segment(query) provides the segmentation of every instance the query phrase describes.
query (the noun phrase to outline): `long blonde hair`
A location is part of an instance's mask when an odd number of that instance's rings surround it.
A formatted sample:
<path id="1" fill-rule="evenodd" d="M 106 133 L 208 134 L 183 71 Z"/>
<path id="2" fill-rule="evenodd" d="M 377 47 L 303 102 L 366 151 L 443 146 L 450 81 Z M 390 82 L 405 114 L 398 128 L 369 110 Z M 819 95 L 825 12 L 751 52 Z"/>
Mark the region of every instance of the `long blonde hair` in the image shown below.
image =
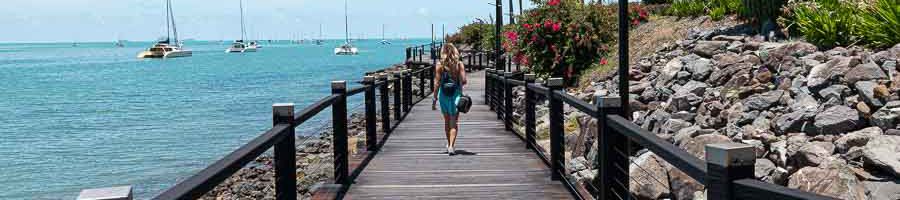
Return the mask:
<path id="1" fill-rule="evenodd" d="M 460 65 L 461 65 L 459 52 L 455 46 L 451 43 L 447 43 L 442 46 L 440 58 L 441 69 L 444 71 L 449 73 L 453 78 L 457 79 L 461 78 L 459 77 Z"/>

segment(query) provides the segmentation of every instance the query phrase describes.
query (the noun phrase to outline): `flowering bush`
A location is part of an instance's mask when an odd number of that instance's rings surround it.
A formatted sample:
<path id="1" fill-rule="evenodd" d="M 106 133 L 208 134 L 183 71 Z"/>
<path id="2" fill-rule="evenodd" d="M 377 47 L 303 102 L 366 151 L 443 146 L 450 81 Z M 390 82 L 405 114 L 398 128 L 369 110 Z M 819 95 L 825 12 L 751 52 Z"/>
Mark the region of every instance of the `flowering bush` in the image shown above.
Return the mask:
<path id="1" fill-rule="evenodd" d="M 530 67 L 533 72 L 542 77 L 563 77 L 569 84 L 584 69 L 601 62 L 607 62 L 605 58 L 610 52 L 609 44 L 615 41 L 617 28 L 615 8 L 598 4 L 585 4 L 578 0 L 549 0 L 540 2 L 539 6 L 526 12 L 521 18 L 518 25 L 505 31 L 503 47 L 514 56 L 513 62 Z M 634 19 L 638 23 L 646 20 L 647 12 L 637 12 Z"/>

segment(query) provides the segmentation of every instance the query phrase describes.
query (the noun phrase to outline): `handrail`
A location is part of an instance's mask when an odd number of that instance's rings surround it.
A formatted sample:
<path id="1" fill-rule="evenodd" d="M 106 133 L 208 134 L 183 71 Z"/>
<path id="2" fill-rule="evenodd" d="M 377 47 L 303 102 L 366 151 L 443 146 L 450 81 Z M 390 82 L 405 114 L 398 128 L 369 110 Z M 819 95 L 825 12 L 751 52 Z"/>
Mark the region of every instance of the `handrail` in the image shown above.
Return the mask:
<path id="1" fill-rule="evenodd" d="M 285 133 L 287 129 L 292 129 L 294 125 L 288 124 L 279 124 L 216 162 L 189 178 L 177 184 L 154 198 L 155 199 L 197 199 L 239 170 L 245 165 L 267 150 L 277 142 L 286 137 Z"/>
<path id="2" fill-rule="evenodd" d="M 758 194 L 767 194 L 767 200 L 801 200 L 812 199 L 835 200 L 839 200 L 836 198 L 824 196 L 802 191 L 773 184 L 752 179 L 742 179 L 734 181 L 736 193 L 736 199 L 747 200 L 758 199 Z"/>
<path id="3" fill-rule="evenodd" d="M 594 141 L 599 141 L 597 159 L 601 162 L 596 167 L 600 172 L 593 182 L 587 183 L 593 188 L 585 188 L 596 198 L 602 199 L 615 198 L 615 195 L 629 193 L 629 186 L 621 184 L 629 182 L 629 164 L 632 151 L 629 143 L 633 142 L 654 153 L 659 157 L 706 187 L 710 199 L 783 199 L 787 200 L 802 199 L 835 199 L 833 198 L 763 182 L 753 179 L 753 165 L 755 158 L 752 146 L 732 143 L 707 145 L 706 161 L 701 159 L 646 130 L 624 117 L 625 113 L 618 98 L 595 97 L 595 105 L 566 93 L 560 86 L 549 87 L 534 83 L 534 75 L 525 75 L 527 80 L 522 81 L 510 78 L 503 71 L 489 70 L 486 76 L 486 99 L 491 109 L 497 112 L 498 118 L 510 123 L 514 95 L 510 91 L 512 87 L 525 86 L 525 136 L 526 146 L 533 149 L 553 171 L 553 179 L 562 181 L 576 198 L 584 198 L 573 182 L 566 177 L 565 161 L 552 156 L 562 153 L 565 144 L 563 136 L 565 130 L 560 128 L 564 120 L 562 115 L 550 115 L 550 124 L 551 146 L 549 154 L 545 154 L 540 146 L 535 145 L 535 110 L 536 100 L 542 96 L 549 100 L 550 113 L 558 112 L 562 104 L 567 104 L 592 117 L 598 119 L 598 132 Z M 513 132 L 519 132 L 514 129 L 509 129 Z M 551 160 L 545 156 L 550 154 Z"/>

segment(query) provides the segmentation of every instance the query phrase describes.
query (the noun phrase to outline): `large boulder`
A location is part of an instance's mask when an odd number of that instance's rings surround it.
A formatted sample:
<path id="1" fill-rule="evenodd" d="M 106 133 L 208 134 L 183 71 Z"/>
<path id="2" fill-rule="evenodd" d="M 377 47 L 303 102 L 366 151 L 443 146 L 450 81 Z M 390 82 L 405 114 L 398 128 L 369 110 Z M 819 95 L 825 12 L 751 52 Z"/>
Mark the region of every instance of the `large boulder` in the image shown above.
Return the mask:
<path id="1" fill-rule="evenodd" d="M 677 76 L 678 72 L 682 70 L 683 66 L 683 62 L 679 59 L 671 59 L 659 72 L 659 74 L 655 80 L 655 87 L 660 88 L 668 88 Z"/>
<path id="2" fill-rule="evenodd" d="M 863 148 L 863 157 L 866 165 L 878 168 L 885 172 L 893 174 L 896 178 L 900 178 L 900 136 L 888 135 L 879 135 L 881 136 L 876 136 L 869 140 Z"/>
<path id="3" fill-rule="evenodd" d="M 836 140 L 834 143 L 838 152 L 847 152 L 850 148 L 854 147 L 858 147 L 865 146 L 871 138 L 884 134 L 883 133 L 882 129 L 877 127 L 871 127 L 852 132 L 845 135 Z"/>
<path id="4" fill-rule="evenodd" d="M 850 167 L 845 164 L 837 162 L 832 162 L 820 167 L 805 167 L 799 170 L 790 176 L 787 187 L 846 200 L 862 200 L 866 199 L 866 189 Z"/>
<path id="5" fill-rule="evenodd" d="M 877 126 L 885 130 L 898 128 L 898 124 L 900 124 L 900 101 L 893 101 L 886 104 L 886 105 L 874 113 L 872 114 L 872 118 L 871 120 L 872 124 Z"/>
<path id="6" fill-rule="evenodd" d="M 711 60 L 692 54 L 693 55 L 686 56 L 681 59 L 684 64 L 684 68 L 687 72 L 691 73 L 691 79 L 699 81 L 705 81 L 710 74 L 712 72 L 713 68 Z"/>
<path id="7" fill-rule="evenodd" d="M 857 110 L 844 106 L 838 105 L 840 106 L 833 106 L 816 115 L 815 118 L 814 125 L 818 133 L 823 134 L 833 134 L 844 133 L 855 129 L 861 125 L 860 117 Z"/>
<path id="8" fill-rule="evenodd" d="M 843 77 L 849 70 L 860 63 L 860 59 L 857 57 L 833 56 L 832 59 L 825 63 L 814 66 L 810 71 L 807 80 L 807 84 L 811 89 L 818 90 L 827 87 L 831 82 L 839 77 Z"/>
<path id="9" fill-rule="evenodd" d="M 788 94 L 782 90 L 775 90 L 771 91 L 765 93 L 753 95 L 743 100 L 742 103 L 747 109 L 754 110 L 765 110 L 777 104 L 783 96 Z"/>
<path id="10" fill-rule="evenodd" d="M 886 73 L 881 69 L 881 67 L 874 63 L 868 63 L 859 65 L 848 71 L 845 77 L 849 84 L 855 83 L 859 81 L 880 80 L 889 78 Z"/>
<path id="11" fill-rule="evenodd" d="M 828 160 L 834 149 L 834 145 L 828 142 L 809 142 L 802 145 L 791 158 L 793 159 L 788 162 L 793 162 L 793 166 L 801 167 L 808 166 L 818 166 L 824 162 Z"/>
<path id="12" fill-rule="evenodd" d="M 778 116 L 773 120 L 775 120 L 774 127 L 778 133 L 782 133 L 783 134 L 793 132 L 806 132 L 811 131 L 815 128 L 809 122 L 813 119 L 816 114 L 814 112 L 802 111 L 796 111 L 790 113 Z"/>
<path id="13" fill-rule="evenodd" d="M 633 195 L 639 199 L 644 199 L 651 200 L 662 199 L 670 196 L 669 183 L 666 179 L 668 176 L 668 172 L 671 167 L 664 160 L 653 153 L 648 151 L 634 159 L 634 160 L 629 167 L 629 177 L 630 175 L 629 189 Z"/>
<path id="14" fill-rule="evenodd" d="M 878 83 L 871 81 L 859 81 L 854 84 L 855 88 L 864 102 L 871 106 L 875 108 L 879 108 L 885 105 L 879 96 L 876 95 L 876 88 L 880 86 Z"/>
<path id="15" fill-rule="evenodd" d="M 698 41 L 694 48 L 692 52 L 696 54 L 704 57 L 709 58 L 716 54 L 720 52 L 724 52 L 729 42 L 725 41 Z"/>

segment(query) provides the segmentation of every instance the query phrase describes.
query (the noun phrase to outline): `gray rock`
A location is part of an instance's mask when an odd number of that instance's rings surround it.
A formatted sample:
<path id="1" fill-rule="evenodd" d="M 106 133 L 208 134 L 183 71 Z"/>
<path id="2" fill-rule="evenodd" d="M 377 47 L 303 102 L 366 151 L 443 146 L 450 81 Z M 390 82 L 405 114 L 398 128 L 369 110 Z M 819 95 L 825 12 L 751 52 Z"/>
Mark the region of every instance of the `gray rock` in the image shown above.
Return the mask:
<path id="1" fill-rule="evenodd" d="M 892 181 L 864 181 L 864 184 L 869 194 L 869 200 L 896 200 L 900 199 L 900 180 L 896 180 Z"/>
<path id="2" fill-rule="evenodd" d="M 866 199 L 865 188 L 857 178 L 850 167 L 845 164 L 833 163 L 826 166 L 820 167 L 804 167 L 791 175 L 788 183 L 788 187 L 814 193 L 841 199 L 852 200 L 862 200 Z"/>
<path id="3" fill-rule="evenodd" d="M 861 98 L 865 102 L 870 106 L 877 108 L 883 107 L 884 103 L 880 99 L 875 96 L 875 89 L 878 85 L 877 83 L 870 81 L 859 81 L 854 84 L 856 89 L 859 93 Z"/>
<path id="4" fill-rule="evenodd" d="M 789 160 L 789 162 L 793 162 L 793 166 L 801 167 L 808 166 L 818 166 L 824 162 L 833 152 L 834 148 L 833 144 L 826 142 L 809 142 L 811 143 L 806 143 L 801 146 L 794 155 L 791 156 L 792 160 Z"/>
<path id="5" fill-rule="evenodd" d="M 673 134 L 681 130 L 682 129 L 689 127 L 692 125 L 691 123 L 683 120 L 675 119 L 670 119 L 666 121 L 666 122 L 663 126 L 662 132 L 659 133 L 668 134 Z"/>
<path id="6" fill-rule="evenodd" d="M 827 87 L 831 82 L 829 81 L 835 79 L 838 77 L 842 77 L 852 68 L 859 64 L 860 61 L 859 58 L 851 57 L 835 56 L 829 61 L 825 63 L 815 66 L 811 69 L 807 78 L 807 84 L 810 88 L 814 90 L 818 90 Z"/>
<path id="7" fill-rule="evenodd" d="M 698 106 L 702 102 L 702 98 L 692 93 L 686 93 L 688 94 L 683 94 L 672 96 L 669 103 L 669 111 L 684 111 L 691 110 L 694 106 Z"/>
<path id="8" fill-rule="evenodd" d="M 688 72 L 690 72 L 692 76 L 691 76 L 693 80 L 703 81 L 707 79 L 707 78 L 713 70 L 712 66 L 712 62 L 708 59 L 693 54 L 688 56 L 682 57 L 681 59 L 684 64 L 684 69 Z"/>
<path id="9" fill-rule="evenodd" d="M 716 54 L 716 53 L 724 51 L 726 46 L 728 45 L 728 41 L 698 41 L 694 48 L 692 52 L 698 55 L 709 58 Z"/>
<path id="10" fill-rule="evenodd" d="M 803 93 L 801 93 L 797 95 L 797 96 L 794 100 L 789 106 L 793 112 L 816 112 L 819 106 L 818 102 L 815 99 L 815 98 L 810 95 Z"/>
<path id="11" fill-rule="evenodd" d="M 703 96 L 706 90 L 709 86 L 705 83 L 693 80 L 688 82 L 679 88 L 675 91 L 675 95 L 681 95 L 689 93 L 692 93 L 698 96 Z"/>
<path id="12" fill-rule="evenodd" d="M 696 137 L 690 139 L 678 146 L 696 157 L 701 158 L 701 159 L 705 158 L 705 145 L 710 144 L 724 143 L 731 142 L 731 139 L 726 136 L 722 135 L 714 134 L 708 134 L 704 135 L 700 135 Z"/>
<path id="13" fill-rule="evenodd" d="M 872 124 L 886 130 L 889 129 L 897 129 L 900 122 L 900 101 L 893 101 L 886 104 L 886 105 L 874 113 L 872 114 L 871 121 Z"/>
<path id="14" fill-rule="evenodd" d="M 850 85 L 851 84 L 861 81 L 880 80 L 889 78 L 886 73 L 875 63 L 867 63 L 865 64 L 858 65 L 846 73 L 845 77 Z"/>
<path id="15" fill-rule="evenodd" d="M 836 140 L 834 143 L 838 152 L 847 152 L 850 148 L 854 147 L 858 147 L 865 146 L 871 138 L 877 136 L 882 135 L 882 130 L 877 127 L 871 127 L 852 132 L 845 135 Z"/>
<path id="16" fill-rule="evenodd" d="M 668 177 L 668 172 L 670 167 L 668 163 L 651 152 L 646 152 L 635 158 L 629 167 L 630 180 L 629 189 L 634 195 L 640 199 L 661 199 L 670 195 L 669 186 L 669 181 L 658 181 L 655 179 Z"/>
<path id="17" fill-rule="evenodd" d="M 826 88 L 821 90 L 818 93 L 821 98 L 826 99 L 834 98 L 841 99 L 845 96 L 850 93 L 850 88 L 844 85 L 831 85 Z"/>
<path id="18" fill-rule="evenodd" d="M 658 76 L 655 80 L 655 87 L 659 88 L 662 87 L 667 87 L 674 81 L 677 76 L 678 72 L 682 70 L 683 64 L 681 60 L 677 59 L 673 59 L 667 63 L 659 72 Z"/>
<path id="19" fill-rule="evenodd" d="M 756 159 L 754 172 L 757 179 L 770 183 L 782 185 L 780 184 L 784 181 L 787 170 L 777 167 L 771 160 L 767 159 Z"/>
<path id="20" fill-rule="evenodd" d="M 833 134 L 844 133 L 855 129 L 861 125 L 860 117 L 857 110 L 844 106 L 833 106 L 816 115 L 815 118 L 814 125 L 818 133 L 823 134 Z"/>
<path id="21" fill-rule="evenodd" d="M 869 140 L 863 148 L 863 157 L 866 165 L 876 167 L 888 173 L 893 174 L 895 178 L 900 178 L 900 136 L 888 135 L 879 135 L 881 136 L 876 136 Z"/>
<path id="22" fill-rule="evenodd" d="M 683 128 L 676 132 L 673 138 L 675 142 L 676 145 L 679 145 L 688 140 L 699 135 L 701 128 L 698 126 L 691 126 L 689 127 Z"/>
<path id="23" fill-rule="evenodd" d="M 777 90 L 759 94 L 753 95 L 748 98 L 743 100 L 742 103 L 747 109 L 754 110 L 765 110 L 771 107 L 777 103 L 786 93 L 781 90 Z"/>

